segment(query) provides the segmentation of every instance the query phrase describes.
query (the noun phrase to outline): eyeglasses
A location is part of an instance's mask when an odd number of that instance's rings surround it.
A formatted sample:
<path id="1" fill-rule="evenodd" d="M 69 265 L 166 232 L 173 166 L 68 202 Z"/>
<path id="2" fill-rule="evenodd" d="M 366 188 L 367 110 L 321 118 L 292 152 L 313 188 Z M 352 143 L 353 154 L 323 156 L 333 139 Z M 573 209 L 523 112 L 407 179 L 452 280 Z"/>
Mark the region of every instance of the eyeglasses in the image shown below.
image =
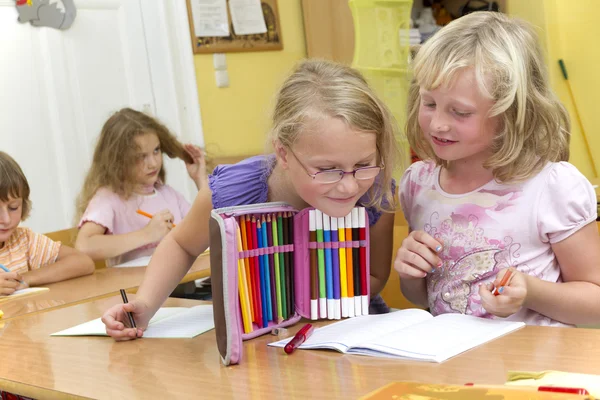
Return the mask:
<path id="1" fill-rule="evenodd" d="M 380 166 L 375 166 L 361 167 L 347 172 L 340 169 L 336 169 L 324 171 L 320 171 L 315 173 L 310 173 L 306 166 L 304 165 L 291 149 L 289 149 L 290 153 L 295 157 L 298 162 L 309 176 L 317 183 L 328 184 L 336 183 L 342 180 L 345 175 L 352 174 L 356 180 L 368 180 L 376 177 L 384 167 L 384 165 Z"/>

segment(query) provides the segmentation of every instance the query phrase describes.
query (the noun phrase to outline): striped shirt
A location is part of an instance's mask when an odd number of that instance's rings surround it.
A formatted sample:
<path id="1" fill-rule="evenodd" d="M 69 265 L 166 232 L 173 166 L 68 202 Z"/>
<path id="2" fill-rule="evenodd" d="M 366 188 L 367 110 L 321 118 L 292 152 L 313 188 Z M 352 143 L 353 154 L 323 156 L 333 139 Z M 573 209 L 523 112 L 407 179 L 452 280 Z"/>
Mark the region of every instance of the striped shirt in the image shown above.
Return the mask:
<path id="1" fill-rule="evenodd" d="M 22 227 L 18 227 L 0 250 L 0 264 L 2 264 L 12 271 L 20 273 L 24 273 L 55 262 L 59 253 L 61 242 L 55 242 L 43 235 L 35 233 L 28 228 Z"/>

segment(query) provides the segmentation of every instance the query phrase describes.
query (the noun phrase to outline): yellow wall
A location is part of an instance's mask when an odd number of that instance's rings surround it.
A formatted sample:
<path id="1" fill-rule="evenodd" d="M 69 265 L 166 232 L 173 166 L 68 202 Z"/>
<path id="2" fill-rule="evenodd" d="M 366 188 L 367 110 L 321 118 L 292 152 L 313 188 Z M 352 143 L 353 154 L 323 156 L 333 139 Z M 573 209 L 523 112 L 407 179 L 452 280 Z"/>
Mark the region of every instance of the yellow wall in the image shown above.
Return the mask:
<path id="1" fill-rule="evenodd" d="M 541 42 L 545 48 L 552 86 L 569 111 L 572 125 L 571 152 L 570 162 L 577 166 L 580 171 L 589 178 L 595 178 L 594 168 L 585 143 L 583 134 L 576 117 L 574 104 L 570 96 L 567 84 L 563 78 L 558 65 L 558 59 L 564 59 L 568 70 L 569 80 L 584 128 L 597 168 L 600 168 L 600 138 L 598 134 L 600 127 L 600 114 L 597 110 L 597 99 L 596 94 L 600 92 L 600 81 L 597 71 L 600 60 L 600 47 L 596 42 L 600 35 L 600 24 L 597 23 L 596 12 L 598 5 L 598 0 L 538 0 L 534 1 L 508 0 L 508 13 L 526 20 L 539 27 Z"/>
<path id="2" fill-rule="evenodd" d="M 198 55 L 194 57 L 205 143 L 211 157 L 220 157 L 257 154 L 265 152 L 266 134 L 269 128 L 269 118 L 275 93 L 283 80 L 297 62 L 306 56 L 301 4 L 300 0 L 279 0 L 278 5 L 280 21 L 282 28 L 283 50 L 279 51 L 235 53 L 226 53 L 226 58 L 230 83 L 229 88 L 216 88 L 212 55 Z"/>

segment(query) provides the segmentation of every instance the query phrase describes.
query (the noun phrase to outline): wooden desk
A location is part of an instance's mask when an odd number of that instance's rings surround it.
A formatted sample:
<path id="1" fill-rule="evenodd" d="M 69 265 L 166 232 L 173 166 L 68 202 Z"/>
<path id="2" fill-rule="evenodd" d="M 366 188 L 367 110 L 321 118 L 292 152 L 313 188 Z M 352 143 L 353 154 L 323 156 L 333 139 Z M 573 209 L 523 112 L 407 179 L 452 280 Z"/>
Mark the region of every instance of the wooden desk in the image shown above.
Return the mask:
<path id="1" fill-rule="evenodd" d="M 130 267 L 128 268 L 109 268 L 97 269 L 94 274 L 69 280 L 47 285 L 50 291 L 37 296 L 18 299 L 0 304 L 0 308 L 4 313 L 4 320 L 54 308 L 58 308 L 94 299 L 112 296 L 122 288 L 130 290 L 138 287 L 142 282 L 146 267 Z M 193 281 L 210 275 L 210 257 L 201 255 L 192 266 L 181 283 Z"/>
<path id="2" fill-rule="evenodd" d="M 462 384 L 469 382 L 495 384 L 504 384 L 509 370 L 527 370 L 531 371 L 555 369 L 572 372 L 600 374 L 600 331 L 592 329 L 527 327 L 440 364 L 345 355 L 328 351 L 298 351 L 289 357 L 280 349 L 267 347 L 266 343 L 277 339 L 270 334 L 244 343 L 244 357 L 240 366 L 223 367 L 216 348 L 214 330 L 192 339 L 148 339 L 118 343 L 109 338 L 95 337 L 78 338 L 50 337 L 50 333 L 99 317 L 107 307 L 122 300 L 117 297 L 111 297 L 6 322 L 1 334 L 0 388 L 33 397 L 49 399 L 79 396 L 95 398 L 217 398 L 253 399 L 258 398 L 358 398 L 392 381 L 402 380 Z M 181 305 L 183 300 L 169 299 L 168 305 Z M 289 333 L 293 333 L 303 325 L 297 324 Z M 184 300 L 189 304 L 198 304 L 190 300 Z"/>

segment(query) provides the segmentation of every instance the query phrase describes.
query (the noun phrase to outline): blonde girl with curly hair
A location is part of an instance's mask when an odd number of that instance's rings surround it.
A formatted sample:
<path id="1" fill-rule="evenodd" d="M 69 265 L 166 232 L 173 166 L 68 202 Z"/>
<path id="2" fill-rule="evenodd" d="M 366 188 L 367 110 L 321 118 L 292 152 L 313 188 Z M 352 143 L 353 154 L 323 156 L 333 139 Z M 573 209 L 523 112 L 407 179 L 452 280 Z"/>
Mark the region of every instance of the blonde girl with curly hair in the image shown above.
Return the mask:
<path id="1" fill-rule="evenodd" d="M 538 39 L 531 25 L 500 13 L 478 12 L 455 20 L 441 30 L 418 50 L 413 63 L 414 79 L 409 95 L 407 134 L 411 146 L 424 161 L 415 163 L 407 170 L 400 184 L 400 200 L 411 231 L 398 251 L 394 266 L 400 276 L 402 293 L 413 302 L 429 308 L 433 314 L 460 313 L 486 318 L 501 317 L 537 325 L 570 325 L 600 322 L 600 244 L 596 222 L 596 197 L 590 182 L 568 161 L 570 130 L 568 114 L 551 89 Z M 509 268 L 512 272 L 508 281 L 502 279 Z"/>

